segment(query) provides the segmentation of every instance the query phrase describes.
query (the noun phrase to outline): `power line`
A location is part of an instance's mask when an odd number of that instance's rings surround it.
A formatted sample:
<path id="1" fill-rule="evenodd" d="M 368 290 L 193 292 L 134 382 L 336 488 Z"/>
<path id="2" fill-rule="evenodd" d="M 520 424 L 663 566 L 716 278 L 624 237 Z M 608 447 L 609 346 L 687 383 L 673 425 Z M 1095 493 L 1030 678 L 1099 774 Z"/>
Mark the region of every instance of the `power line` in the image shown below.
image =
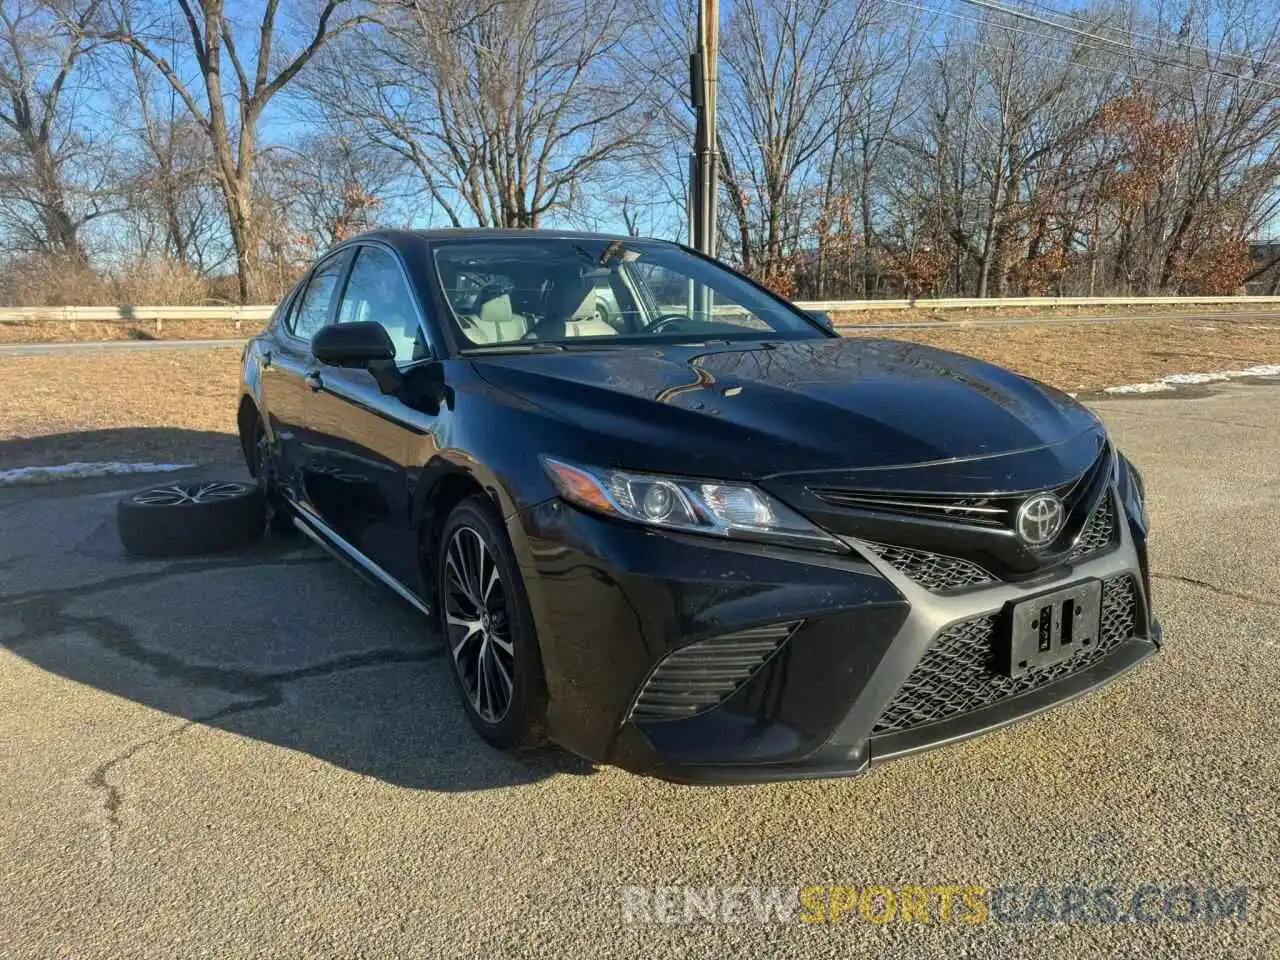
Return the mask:
<path id="1" fill-rule="evenodd" d="M 1104 37 L 1099 37 L 1105 44 L 1145 58 L 1156 64 L 1194 74 L 1201 72 L 1232 78 L 1246 84 L 1260 84 L 1274 88 L 1280 88 L 1280 84 L 1260 78 L 1243 76 L 1213 69 L 1207 65 L 1202 68 L 1198 66 L 1167 59 L 1135 46 Z M 995 23 L 989 19 L 970 17 L 951 9 L 942 9 L 911 2 L 907 0 L 887 0 L 892 4 L 980 26 L 990 26 L 1002 31 L 1026 36 L 1052 43 L 1062 42 L 1062 38 L 1004 23 Z M 1125 70 L 1126 77 L 1146 83 L 1181 90 L 1180 85 L 1168 80 L 1140 76 Z M 1087 37 L 1092 35 L 1037 18 L 1032 18 L 1039 22 Z M 1084 43 L 1083 48 L 1101 52 L 1101 47 L 1093 43 Z M 997 8 L 1012 15 L 1017 13 L 1006 8 Z M 995 5 L 979 3 L 978 6 L 990 6 L 995 9 Z M 1075 64 L 1085 69 L 1084 64 Z M 1092 72 L 1101 72 L 1095 67 Z"/>
<path id="2" fill-rule="evenodd" d="M 1135 30 L 1131 27 L 1121 27 L 1094 21 L 1071 12 L 1061 11 L 1047 4 L 1031 0 L 1018 0 L 1019 4 L 1032 7 L 1046 12 L 1052 15 L 1068 19 L 1087 26 L 1126 34 L 1131 40 L 1135 38 L 1158 44 L 1176 46 L 1187 50 L 1203 53 L 1211 57 L 1231 59 L 1247 63 L 1253 68 L 1262 67 L 1280 71 L 1280 63 L 1261 59 L 1244 54 L 1224 52 L 1205 45 L 1188 43 L 1179 38 L 1145 33 Z"/>
<path id="3" fill-rule="evenodd" d="M 1080 38 L 1142 56 L 1157 64 L 1191 71 L 1193 67 L 1158 56 L 1135 45 L 1107 37 L 1052 20 L 986 0 L 961 0 L 961 2 L 1015 18 L 1044 25 Z M 1280 83 L 1221 70 L 1206 65 L 1203 69 L 1207 73 L 1231 78 L 1246 83 L 1256 83 L 1280 91 Z"/>
<path id="4" fill-rule="evenodd" d="M 976 25 L 993 25 L 990 20 L 986 20 L 979 17 L 971 17 L 955 11 L 928 6 L 906 0 L 886 0 L 891 4 L 933 14 Z M 1061 38 L 1047 34 L 1012 26 L 1005 24 L 993 24 L 1002 31 L 1031 37 L 1053 43 L 1059 43 L 1063 42 Z"/>
<path id="5" fill-rule="evenodd" d="M 1100 76 L 1113 78 L 1122 76 L 1132 81 L 1138 81 L 1145 85 L 1158 86 L 1181 91 L 1185 89 L 1184 84 L 1175 81 L 1150 77 L 1144 77 L 1127 70 L 1107 68 L 1069 59 L 1026 51 L 1021 51 L 1020 56 L 1031 58 L 1061 65 L 1068 69 L 1077 69 Z M 974 38 L 965 38 L 956 42 L 994 53 L 1004 52 L 1001 48 Z"/>
<path id="6" fill-rule="evenodd" d="M 987 26 L 1005 33 L 1011 33 L 1038 39 L 1048 43 L 1061 44 L 1066 42 L 1062 37 L 997 22 L 988 18 L 969 16 L 951 9 L 940 9 L 905 0 L 887 0 L 889 3 L 979 26 Z M 1183 85 L 1170 80 L 1141 76 L 1128 70 L 1111 70 L 1071 60 L 1066 60 L 1023 50 L 1019 55 L 1059 63 L 1063 63 L 1101 75 L 1112 73 L 1121 74 L 1131 80 L 1137 80 L 1143 83 L 1181 90 Z M 1001 52 L 998 48 L 975 39 L 962 38 L 959 42 L 981 47 L 992 52 Z M 1101 48 L 1088 43 L 1079 45 L 1083 49 L 1098 52 Z M 1190 72 L 1194 69 L 1187 65 L 1173 63 L 1175 68 Z"/>

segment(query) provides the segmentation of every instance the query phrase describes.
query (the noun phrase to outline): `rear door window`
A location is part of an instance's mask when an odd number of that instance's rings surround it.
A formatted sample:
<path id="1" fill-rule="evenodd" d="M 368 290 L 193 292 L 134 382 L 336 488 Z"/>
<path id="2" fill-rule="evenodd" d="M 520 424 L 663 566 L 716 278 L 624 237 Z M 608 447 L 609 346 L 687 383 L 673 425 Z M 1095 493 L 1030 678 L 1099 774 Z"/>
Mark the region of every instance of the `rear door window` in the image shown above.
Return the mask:
<path id="1" fill-rule="evenodd" d="M 332 298 L 347 258 L 344 254 L 331 258 L 318 266 L 313 273 L 290 318 L 290 330 L 297 337 L 309 341 L 316 332 L 327 324 Z"/>

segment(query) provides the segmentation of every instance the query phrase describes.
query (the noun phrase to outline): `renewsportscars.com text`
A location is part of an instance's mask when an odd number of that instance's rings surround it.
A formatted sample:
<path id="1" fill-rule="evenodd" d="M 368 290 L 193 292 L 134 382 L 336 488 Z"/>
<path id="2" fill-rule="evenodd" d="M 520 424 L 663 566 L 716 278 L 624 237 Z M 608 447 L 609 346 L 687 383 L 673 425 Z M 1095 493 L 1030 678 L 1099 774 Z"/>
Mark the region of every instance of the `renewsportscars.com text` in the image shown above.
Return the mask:
<path id="1" fill-rule="evenodd" d="M 1109 885 L 1057 885 L 1025 883 L 995 886 L 939 884 L 923 885 L 696 886 L 627 886 L 620 889 L 621 919 L 628 924 L 769 924 L 908 923 L 977 925 L 991 923 L 1011 924 L 1222 923 L 1245 923 L 1250 907 L 1249 888 L 1186 884 L 1164 885 L 1150 883 L 1124 889 Z"/>

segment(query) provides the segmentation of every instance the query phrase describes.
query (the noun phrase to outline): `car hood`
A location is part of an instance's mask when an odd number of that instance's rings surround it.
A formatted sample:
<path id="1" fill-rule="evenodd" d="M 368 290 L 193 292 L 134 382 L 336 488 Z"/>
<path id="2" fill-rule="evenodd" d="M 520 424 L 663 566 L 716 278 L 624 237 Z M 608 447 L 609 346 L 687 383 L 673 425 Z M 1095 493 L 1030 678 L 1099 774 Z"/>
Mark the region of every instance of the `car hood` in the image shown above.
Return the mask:
<path id="1" fill-rule="evenodd" d="M 491 384 L 549 412 L 578 429 L 565 431 L 566 455 L 577 445 L 587 458 L 606 465 L 713 476 L 761 478 L 783 473 L 875 470 L 977 460 L 1062 446 L 1073 451 L 1061 468 L 1070 476 L 1097 454 L 1097 441 L 1080 443 L 1083 434 L 1103 435 L 1098 420 L 1066 394 L 983 361 L 917 344 L 890 340 L 847 338 L 706 346 L 620 347 L 473 358 L 477 372 Z"/>

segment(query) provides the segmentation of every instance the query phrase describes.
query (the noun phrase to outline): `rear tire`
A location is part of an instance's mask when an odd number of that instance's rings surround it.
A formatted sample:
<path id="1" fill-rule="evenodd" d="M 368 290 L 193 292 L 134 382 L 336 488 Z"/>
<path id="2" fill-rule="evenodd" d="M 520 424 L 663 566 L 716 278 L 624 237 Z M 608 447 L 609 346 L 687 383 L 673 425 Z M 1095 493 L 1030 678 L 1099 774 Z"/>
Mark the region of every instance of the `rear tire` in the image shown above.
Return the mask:
<path id="1" fill-rule="evenodd" d="M 224 551 L 249 544 L 261 537 L 264 528 L 265 510 L 262 491 L 253 484 L 236 481 L 195 481 L 158 486 L 126 495 L 117 503 L 117 527 L 121 543 L 130 554 L 151 557 L 186 556 Z"/>
<path id="2" fill-rule="evenodd" d="M 248 469 L 262 491 L 266 509 L 266 526 L 273 536 L 289 537 L 297 533 L 290 508 L 280 489 L 275 458 L 264 426 L 260 419 L 255 419 L 252 433 L 243 442 Z"/>
<path id="3" fill-rule="evenodd" d="M 449 652 L 464 706 L 475 729 L 491 744 L 502 749 L 535 747 L 545 743 L 546 694 L 536 633 L 524 586 L 503 524 L 485 496 L 477 495 L 462 501 L 446 519 L 438 544 L 435 569 L 439 625 Z"/>

